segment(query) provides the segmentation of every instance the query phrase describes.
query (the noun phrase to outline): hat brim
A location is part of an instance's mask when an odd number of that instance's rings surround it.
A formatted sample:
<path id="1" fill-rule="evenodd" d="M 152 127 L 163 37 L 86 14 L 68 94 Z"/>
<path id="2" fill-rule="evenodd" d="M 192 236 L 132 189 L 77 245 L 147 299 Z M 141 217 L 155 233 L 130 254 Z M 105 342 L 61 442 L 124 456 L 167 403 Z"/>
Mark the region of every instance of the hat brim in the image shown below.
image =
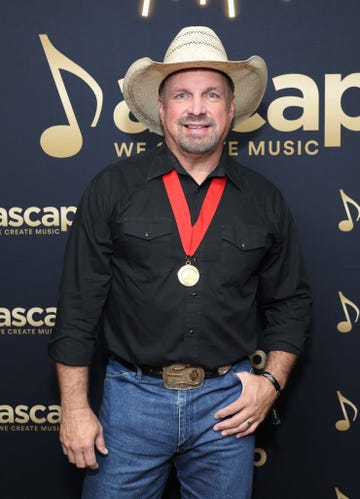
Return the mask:
<path id="1" fill-rule="evenodd" d="M 244 61 L 190 61 L 175 63 L 163 63 L 154 61 L 147 57 L 141 58 L 132 64 L 125 75 L 123 89 L 124 98 L 132 114 L 152 132 L 163 135 L 158 109 L 158 93 L 161 82 L 169 75 L 178 71 L 186 69 L 199 68 L 216 70 L 224 73 L 230 77 L 234 84 L 235 104 L 235 114 L 233 123 L 235 127 L 254 113 L 260 103 L 265 91 L 267 80 L 267 69 L 266 64 L 262 58 L 255 55 Z"/>

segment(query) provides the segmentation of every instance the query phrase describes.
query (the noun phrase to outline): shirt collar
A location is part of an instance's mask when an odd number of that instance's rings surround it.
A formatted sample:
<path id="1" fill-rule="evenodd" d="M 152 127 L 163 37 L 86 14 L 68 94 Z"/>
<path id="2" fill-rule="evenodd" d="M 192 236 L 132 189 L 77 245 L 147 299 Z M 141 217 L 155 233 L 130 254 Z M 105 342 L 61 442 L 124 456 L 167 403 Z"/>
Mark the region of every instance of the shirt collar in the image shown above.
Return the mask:
<path id="1" fill-rule="evenodd" d="M 174 169 L 180 174 L 188 174 L 165 144 L 162 144 L 156 151 L 150 166 L 147 180 L 150 181 L 167 173 Z M 228 157 L 223 150 L 219 163 L 215 169 L 210 173 L 209 177 L 220 177 L 227 176 L 237 188 L 242 189 L 242 177 L 239 164 Z"/>

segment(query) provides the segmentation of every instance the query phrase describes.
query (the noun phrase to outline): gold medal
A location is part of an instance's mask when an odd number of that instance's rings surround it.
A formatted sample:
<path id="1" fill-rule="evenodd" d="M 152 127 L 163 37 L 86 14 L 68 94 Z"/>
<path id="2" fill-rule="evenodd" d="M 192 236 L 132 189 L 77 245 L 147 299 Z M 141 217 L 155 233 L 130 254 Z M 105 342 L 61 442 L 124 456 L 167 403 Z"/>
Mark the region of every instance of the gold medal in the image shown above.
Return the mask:
<path id="1" fill-rule="evenodd" d="M 163 181 L 175 219 L 181 241 L 186 257 L 186 264 L 180 268 L 177 274 L 179 282 L 184 286 L 189 287 L 195 286 L 201 277 L 199 271 L 195 266 L 191 264 L 191 257 L 195 254 L 205 235 L 220 202 L 226 183 L 226 177 L 218 177 L 212 179 L 204 200 L 196 223 L 192 226 L 190 212 L 177 172 L 174 169 L 163 175 Z"/>
<path id="2" fill-rule="evenodd" d="M 200 274 L 198 269 L 193 265 L 190 263 L 186 263 L 185 265 L 180 268 L 177 275 L 178 275 L 178 279 L 181 284 L 187 287 L 191 287 L 197 284 L 200 278 Z"/>

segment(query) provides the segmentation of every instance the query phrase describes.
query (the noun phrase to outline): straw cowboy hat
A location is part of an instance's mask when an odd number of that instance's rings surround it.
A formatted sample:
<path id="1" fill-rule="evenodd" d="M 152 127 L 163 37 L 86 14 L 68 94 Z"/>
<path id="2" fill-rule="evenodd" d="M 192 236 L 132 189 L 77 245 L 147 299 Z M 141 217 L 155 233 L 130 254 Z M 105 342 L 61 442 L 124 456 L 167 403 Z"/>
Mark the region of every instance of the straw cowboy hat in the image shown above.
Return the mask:
<path id="1" fill-rule="evenodd" d="M 163 62 L 156 62 L 147 57 L 136 60 L 129 68 L 124 78 L 123 92 L 126 103 L 133 115 L 151 131 L 163 136 L 163 132 L 158 111 L 158 93 L 161 82 L 169 75 L 180 70 L 194 68 L 203 68 L 221 71 L 230 77 L 234 84 L 235 100 L 235 106 L 234 127 L 247 118 L 256 110 L 264 94 L 267 80 L 267 69 L 264 60 L 258 56 L 253 56 L 246 60 L 238 61 L 229 61 L 222 43 L 214 31 L 207 27 L 201 26 L 184 27 L 172 41 L 165 55 Z"/>

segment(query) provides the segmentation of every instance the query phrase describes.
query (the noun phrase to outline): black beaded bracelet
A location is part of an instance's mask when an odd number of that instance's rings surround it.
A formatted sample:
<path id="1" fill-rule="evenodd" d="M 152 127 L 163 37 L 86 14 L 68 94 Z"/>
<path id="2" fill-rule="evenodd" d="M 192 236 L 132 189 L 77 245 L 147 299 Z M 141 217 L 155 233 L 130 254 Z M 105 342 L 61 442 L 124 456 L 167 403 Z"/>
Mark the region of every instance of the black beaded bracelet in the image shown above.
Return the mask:
<path id="1" fill-rule="evenodd" d="M 279 384 L 277 380 L 272 374 L 267 371 L 265 371 L 261 373 L 261 375 L 268 379 L 273 385 L 275 389 L 278 396 L 280 396 L 281 392 L 280 384 Z"/>

